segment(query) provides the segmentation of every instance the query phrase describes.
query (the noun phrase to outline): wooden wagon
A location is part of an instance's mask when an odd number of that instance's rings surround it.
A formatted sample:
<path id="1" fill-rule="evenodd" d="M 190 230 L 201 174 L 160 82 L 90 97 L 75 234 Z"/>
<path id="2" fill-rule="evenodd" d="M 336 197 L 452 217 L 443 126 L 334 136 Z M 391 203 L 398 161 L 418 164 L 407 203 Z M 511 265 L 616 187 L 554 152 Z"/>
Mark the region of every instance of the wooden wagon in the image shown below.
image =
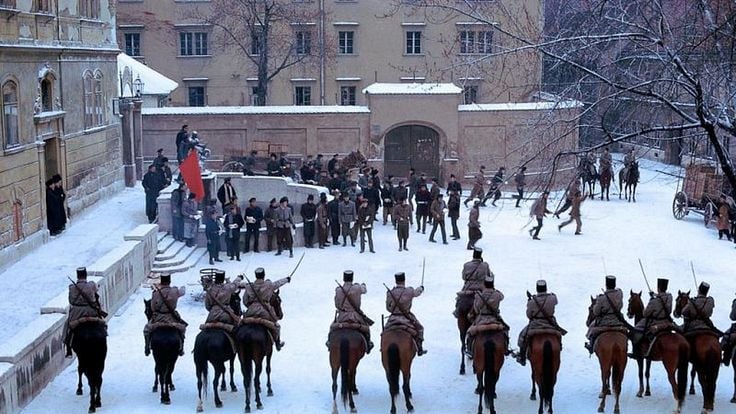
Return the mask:
<path id="1" fill-rule="evenodd" d="M 705 164 L 690 164 L 686 169 L 685 177 L 678 182 L 678 190 L 675 195 L 672 206 L 673 215 L 677 220 L 681 220 L 691 212 L 702 215 L 706 228 L 716 218 L 717 214 L 719 197 L 723 195 L 729 197 L 731 193 L 731 186 L 719 167 Z"/>

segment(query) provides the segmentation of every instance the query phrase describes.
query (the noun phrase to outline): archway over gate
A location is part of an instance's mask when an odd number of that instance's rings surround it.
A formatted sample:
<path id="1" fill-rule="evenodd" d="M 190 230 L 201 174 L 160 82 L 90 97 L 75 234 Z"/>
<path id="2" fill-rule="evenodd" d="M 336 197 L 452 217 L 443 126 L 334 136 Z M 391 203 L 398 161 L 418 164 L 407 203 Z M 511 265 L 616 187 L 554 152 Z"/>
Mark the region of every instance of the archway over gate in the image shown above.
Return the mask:
<path id="1" fill-rule="evenodd" d="M 384 176 L 392 175 L 398 177 L 407 177 L 410 168 L 415 168 L 417 175 L 425 173 L 428 178 L 439 177 L 440 171 L 440 134 L 434 129 L 428 126 L 411 124 L 399 126 L 389 131 L 386 135 L 384 141 Z"/>

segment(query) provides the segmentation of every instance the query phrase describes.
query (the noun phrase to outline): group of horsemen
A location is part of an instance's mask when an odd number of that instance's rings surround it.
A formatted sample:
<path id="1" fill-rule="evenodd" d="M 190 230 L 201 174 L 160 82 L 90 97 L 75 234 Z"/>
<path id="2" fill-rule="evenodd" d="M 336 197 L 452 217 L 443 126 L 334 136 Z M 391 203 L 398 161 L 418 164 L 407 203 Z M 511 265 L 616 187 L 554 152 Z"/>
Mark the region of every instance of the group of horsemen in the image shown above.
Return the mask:
<path id="1" fill-rule="evenodd" d="M 613 171 L 612 167 L 613 159 L 608 148 L 606 147 L 598 158 L 599 166 L 598 172 L 601 174 L 605 171 L 607 171 L 610 177 L 613 177 Z M 596 159 L 596 155 L 590 150 L 581 160 L 581 166 L 583 169 L 587 169 L 591 176 L 595 177 L 597 174 L 595 167 Z M 623 162 L 625 171 L 636 163 L 636 158 L 632 147 L 624 156 Z"/>
<path id="2" fill-rule="evenodd" d="M 596 339 L 601 333 L 612 330 L 626 330 L 635 345 L 645 338 L 653 339 L 657 333 L 675 329 L 686 333 L 707 330 L 720 334 L 710 321 L 715 301 L 708 295 L 709 285 L 703 281 L 699 286 L 697 296 L 689 300 L 681 312 L 685 322 L 681 328 L 671 318 L 673 298 L 667 291 L 668 279 L 657 279 L 657 293 L 650 292 L 650 299 L 643 313 L 643 318 L 632 328 L 620 313 L 623 307 L 623 293 L 616 285 L 616 277 L 605 276 L 605 290 L 595 298 L 592 308 L 593 317 L 588 330 L 586 348 L 593 354 Z M 205 303 L 209 315 L 200 329 L 223 329 L 230 332 L 242 322 L 259 323 L 268 328 L 277 351 L 283 346 L 278 321 L 283 316 L 272 307 L 272 300 L 277 290 L 291 281 L 291 276 L 274 281 L 266 279 L 264 268 L 256 268 L 253 283 L 239 274 L 234 281 L 227 281 L 223 270 L 215 271 L 214 283 L 206 290 Z M 475 247 L 472 259 L 464 264 L 462 272 L 463 288 L 457 295 L 455 316 L 459 318 L 464 311 L 472 323 L 468 331 L 468 349 L 472 348 L 473 339 L 478 333 L 489 330 L 500 330 L 508 334 L 509 327 L 501 317 L 499 307 L 505 295 L 494 287 L 494 276 L 487 262 L 483 261 L 481 248 Z M 330 329 L 356 329 L 365 336 L 367 354 L 374 347 L 370 339 L 370 327 L 374 322 L 361 310 L 361 297 L 368 292 L 365 283 L 355 283 L 353 271 L 346 270 L 343 275 L 343 284 L 336 286 L 334 300 L 336 315 Z M 428 352 L 423 348 L 424 328 L 411 311 L 413 299 L 423 294 L 424 286 L 414 288 L 406 285 L 405 273 L 395 273 L 395 286 L 386 292 L 386 309 L 390 314 L 384 329 L 400 329 L 408 331 L 414 338 L 419 356 Z M 555 331 L 564 336 L 566 332 L 555 320 L 555 309 L 558 302 L 555 294 L 547 291 L 547 281 L 539 280 L 536 284 L 536 294 L 529 294 L 526 313 L 529 323 L 519 334 L 517 360 L 520 364 L 525 365 L 528 340 L 537 333 Z M 77 281 L 69 285 L 69 299 L 70 307 L 65 336 L 67 355 L 71 356 L 71 340 L 75 326 L 85 322 L 104 323 L 106 314 L 101 308 L 96 284 L 87 280 L 86 268 L 78 268 Z M 152 314 L 144 330 L 146 356 L 150 353 L 150 336 L 152 331 L 160 327 L 176 327 L 181 334 L 182 354 L 186 324 L 176 310 L 178 298 L 185 294 L 185 289 L 171 285 L 171 275 L 163 274 L 159 285 L 153 287 L 151 306 Z M 736 323 L 722 335 L 723 362 L 729 364 L 736 343 Z M 246 310 L 242 318 L 230 306 L 231 298 L 242 289 Z M 732 304 L 730 319 L 736 322 L 736 298 Z M 472 297 L 472 307 L 462 306 Z"/>

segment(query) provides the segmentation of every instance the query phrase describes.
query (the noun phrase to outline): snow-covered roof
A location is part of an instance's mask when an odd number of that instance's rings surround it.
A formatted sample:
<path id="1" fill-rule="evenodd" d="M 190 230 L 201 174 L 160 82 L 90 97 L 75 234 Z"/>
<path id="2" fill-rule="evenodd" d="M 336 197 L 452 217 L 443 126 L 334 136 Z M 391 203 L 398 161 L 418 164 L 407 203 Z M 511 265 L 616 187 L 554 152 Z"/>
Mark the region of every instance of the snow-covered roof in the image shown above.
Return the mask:
<path id="1" fill-rule="evenodd" d="M 479 104 L 458 105 L 458 111 L 463 112 L 486 111 L 520 111 L 541 110 L 564 109 L 578 108 L 584 106 L 581 102 L 573 100 L 563 100 L 565 101 L 553 102 L 536 102 L 514 103 Z"/>
<path id="2" fill-rule="evenodd" d="M 120 53 L 117 57 L 118 73 L 123 73 L 125 66 L 129 67 L 134 79 L 139 76 L 144 85 L 143 91 L 145 95 L 167 95 L 172 91 L 178 87 L 178 83 L 170 79 L 146 65 L 140 62 L 124 53 Z M 124 95 L 120 89 L 119 82 L 116 82 L 118 90 L 118 96 L 132 96 L 131 91 L 127 90 L 127 87 Z"/>
<path id="3" fill-rule="evenodd" d="M 386 95 L 439 95 L 458 94 L 462 92 L 461 88 L 451 83 L 374 83 L 363 89 L 363 94 Z"/>
<path id="4" fill-rule="evenodd" d="M 252 114 L 319 114 L 342 113 L 370 113 L 369 107 L 363 106 L 336 106 L 215 106 L 193 107 L 175 107 L 153 108 L 142 108 L 142 115 L 198 115 L 202 114 L 221 115 Z"/>

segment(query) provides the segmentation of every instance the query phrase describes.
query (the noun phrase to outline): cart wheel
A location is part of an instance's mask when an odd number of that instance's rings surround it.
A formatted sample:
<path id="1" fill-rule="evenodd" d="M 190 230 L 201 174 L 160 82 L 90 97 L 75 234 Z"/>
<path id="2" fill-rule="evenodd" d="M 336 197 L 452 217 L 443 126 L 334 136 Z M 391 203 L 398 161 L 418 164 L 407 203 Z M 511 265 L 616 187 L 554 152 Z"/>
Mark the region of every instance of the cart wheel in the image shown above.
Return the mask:
<path id="1" fill-rule="evenodd" d="M 238 172 L 242 173 L 244 168 L 244 166 L 241 162 L 237 161 L 230 161 L 223 165 L 222 169 L 221 167 L 221 172 Z"/>
<path id="2" fill-rule="evenodd" d="M 673 200 L 672 209 L 674 218 L 678 220 L 682 219 L 687 215 L 689 211 L 688 204 L 688 198 L 685 193 L 680 191 L 681 192 L 677 192 Z"/>
<path id="3" fill-rule="evenodd" d="M 713 203 L 712 202 L 708 202 L 705 207 L 704 212 L 704 224 L 706 228 L 707 228 L 710 223 L 713 219 L 715 214 L 715 207 Z"/>

